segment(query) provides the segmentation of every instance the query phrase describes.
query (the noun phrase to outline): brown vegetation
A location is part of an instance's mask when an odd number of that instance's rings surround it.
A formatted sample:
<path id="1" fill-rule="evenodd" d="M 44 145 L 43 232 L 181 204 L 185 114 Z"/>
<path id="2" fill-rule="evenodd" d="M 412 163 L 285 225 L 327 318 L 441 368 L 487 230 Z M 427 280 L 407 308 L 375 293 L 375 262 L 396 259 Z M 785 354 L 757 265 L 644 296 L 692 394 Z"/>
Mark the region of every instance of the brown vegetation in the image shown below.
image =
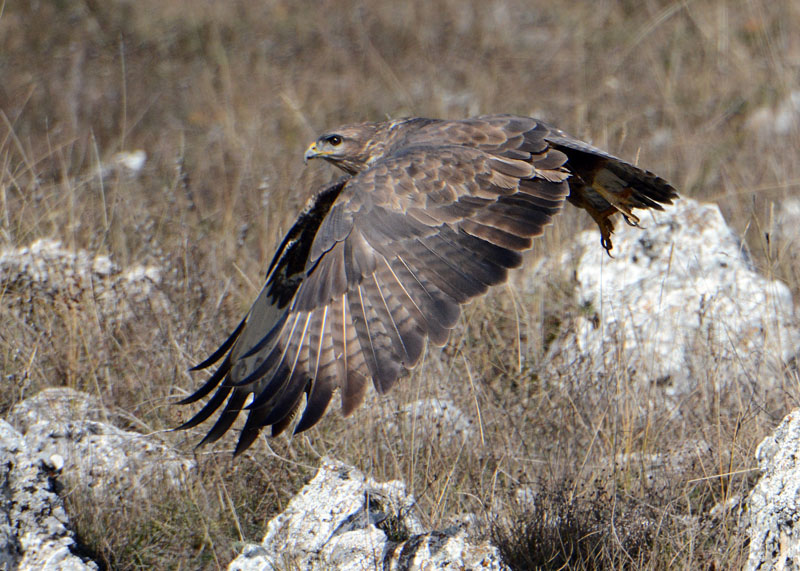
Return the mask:
<path id="1" fill-rule="evenodd" d="M 660 174 L 688 196 L 719 202 L 729 222 L 745 238 L 757 268 L 800 292 L 800 250 L 773 231 L 774 214 L 800 188 L 800 128 L 795 120 L 783 134 L 769 133 L 769 117 L 797 87 L 800 57 L 800 6 L 791 0 L 601 1 L 563 3 L 542 1 L 298 2 L 287 0 L 84 2 L 0 2 L 0 247 L 23 246 L 45 236 L 93 253 L 108 254 L 122 267 L 140 262 L 161 267 L 170 312 L 142 303 L 134 320 L 110 323 L 96 313 L 91 291 L 36 296 L 22 287 L 0 289 L 0 372 L 4 381 L 0 413 L 46 386 L 69 386 L 92 393 L 134 430 L 153 432 L 175 427 L 192 411 L 172 405 L 202 380 L 185 372 L 224 338 L 255 297 L 272 250 L 312 190 L 335 174 L 328 166 L 302 164 L 302 150 L 322 129 L 351 121 L 410 115 L 452 117 L 499 111 L 538 116 Z M 196 453 L 199 467 L 184 490 L 153 490 L 152 502 L 94 501 L 76 482 L 64 490 L 73 524 L 85 544 L 112 569 L 226 567 L 241 540 L 259 541 L 266 523 L 314 471 L 320 455 L 332 455 L 379 479 L 404 479 L 426 523 L 434 528 L 467 511 L 486 515 L 481 533 L 492 535 L 517 567 L 738 568 L 747 556 L 736 513 L 707 516 L 710 507 L 749 490 L 755 446 L 798 399 L 792 388 L 772 401 L 728 403 L 721 395 L 691 399 L 681 416 L 629 410 L 622 391 L 558 377 L 541 360 L 563 315 L 581 311 L 571 296 L 567 268 L 529 292 L 502 289 L 469 307 L 445 351 L 427 354 L 424 364 L 390 394 L 345 420 L 333 413 L 302 437 L 261 440 L 242 458 L 230 459 L 235 435 Z M 453 400 L 480 427 L 479 441 L 470 443 L 387 427 L 399 404 L 434 396 Z M 674 453 L 697 441 L 707 442 L 681 470 L 661 470 L 655 484 L 640 464 L 608 459 Z M 556 252 L 567 236 L 593 223 L 570 210 L 539 242 Z M 99 167 L 113 164 L 116 152 L 144 149 L 149 158 L 139 175 Z M 159 436 L 189 456 L 202 431 L 190 433 L 161 432 Z M 542 499 L 527 509 L 514 498 L 528 487 Z M 624 382 L 623 364 L 607 376 Z"/>

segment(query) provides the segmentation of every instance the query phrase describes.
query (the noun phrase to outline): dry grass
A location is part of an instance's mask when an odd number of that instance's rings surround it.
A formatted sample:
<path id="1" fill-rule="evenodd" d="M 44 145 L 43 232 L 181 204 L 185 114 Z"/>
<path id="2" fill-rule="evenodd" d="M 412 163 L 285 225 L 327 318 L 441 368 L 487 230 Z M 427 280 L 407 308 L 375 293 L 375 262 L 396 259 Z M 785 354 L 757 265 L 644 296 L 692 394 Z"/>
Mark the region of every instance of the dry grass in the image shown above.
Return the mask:
<path id="1" fill-rule="evenodd" d="M 186 1 L 84 2 L 0 2 L 0 246 L 21 246 L 46 236 L 72 247 L 110 255 L 122 266 L 140 262 L 161 266 L 170 312 L 142 306 L 134 320 L 111 324 L 96 314 L 91 290 L 70 296 L 35 295 L 23 288 L 0 290 L 1 413 L 46 386 L 68 386 L 91 392 L 135 430 L 157 431 L 174 426 L 190 412 L 171 405 L 199 382 L 184 371 L 223 338 L 252 301 L 275 244 L 315 186 L 333 175 L 325 166 L 302 167 L 301 150 L 321 129 L 348 121 L 407 115 L 459 117 L 486 111 L 537 115 L 666 177 L 688 196 L 719 202 L 732 226 L 744 235 L 757 268 L 800 292 L 798 245 L 773 227 L 774 213 L 800 186 L 800 131 L 796 122 L 782 136 L 760 136 L 752 118 L 788 99 L 800 71 L 800 6 L 790 0 L 622 1 L 557 3 L 544 1 L 296 2 L 291 1 L 194 3 Z M 64 490 L 72 520 L 85 545 L 111 568 L 211 569 L 227 565 L 241 540 L 259 541 L 266 523 L 314 471 L 319 455 L 331 454 L 380 479 L 402 478 L 418 499 L 420 515 L 433 527 L 467 511 L 484 516 L 477 533 L 493 536 L 517 568 L 738 568 L 747 556 L 735 511 L 709 517 L 713 505 L 746 492 L 752 484 L 754 447 L 797 400 L 797 377 L 787 379 L 785 392 L 766 399 L 737 400 L 704 388 L 682 406 L 680 415 L 643 410 L 630 394 L 624 365 L 595 380 L 547 368 L 541 358 L 564 316 L 581 311 L 571 296 L 569 268 L 530 289 L 504 288 L 468 308 L 447 349 L 432 355 L 396 390 L 344 421 L 335 413 L 302 437 L 259 442 L 244 458 L 230 460 L 231 440 L 197 454 L 199 468 L 183 490 L 153 490 L 152 502 L 92 501 L 78 484 Z M 472 441 L 453 441 L 445 432 L 421 435 L 417 426 L 396 430 L 390 421 L 400 404 L 431 395 L 451 399 L 480 427 Z M 591 222 L 569 212 L 539 241 L 530 259 L 561 252 L 573 233 Z M 98 166 L 112 162 L 115 152 L 146 149 L 149 161 L 137 178 L 118 171 L 99 177 Z M 160 436 L 188 455 L 200 434 L 166 433 Z M 648 470 L 645 459 L 657 454 L 689 457 L 679 465 Z M 526 488 L 538 495 L 534 507 L 518 502 L 515 495 Z"/>

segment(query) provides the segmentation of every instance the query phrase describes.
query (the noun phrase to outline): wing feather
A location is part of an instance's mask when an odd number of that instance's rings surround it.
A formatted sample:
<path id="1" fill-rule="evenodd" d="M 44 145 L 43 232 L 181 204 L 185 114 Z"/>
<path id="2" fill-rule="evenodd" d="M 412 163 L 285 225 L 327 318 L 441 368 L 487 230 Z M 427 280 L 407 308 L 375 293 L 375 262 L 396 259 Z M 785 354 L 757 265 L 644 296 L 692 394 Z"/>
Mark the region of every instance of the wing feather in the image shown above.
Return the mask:
<path id="1" fill-rule="evenodd" d="M 339 360 L 337 360 L 333 349 L 333 338 L 330 333 L 326 334 L 326 330 L 329 326 L 328 315 L 331 306 L 325 306 L 321 312 L 320 327 L 319 332 L 312 336 L 310 342 L 319 345 L 313 363 L 311 386 L 308 396 L 305 410 L 295 429 L 295 433 L 301 432 L 311 427 L 322 417 L 330 402 L 335 388 L 339 383 L 340 374 Z"/>
<path id="2" fill-rule="evenodd" d="M 223 382 L 219 387 L 214 395 L 191 419 L 181 425 L 176 429 L 188 429 L 198 425 L 206 420 L 218 409 L 228 396 L 233 388 L 230 385 Z"/>
<path id="3" fill-rule="evenodd" d="M 219 385 L 219 384 L 231 369 L 231 362 L 229 354 L 217 369 L 197 391 L 188 397 L 181 400 L 177 404 L 189 404 L 197 401 L 203 398 Z"/>
<path id="4" fill-rule="evenodd" d="M 443 255 L 435 250 L 432 246 L 420 240 L 405 245 L 409 258 L 414 260 L 419 272 L 430 280 L 437 288 L 460 304 L 466 303 L 470 299 L 485 292 L 485 285 L 473 277 L 468 275 Z"/>
<path id="5" fill-rule="evenodd" d="M 474 236 L 482 239 L 500 247 L 520 251 L 530 248 L 532 243 L 530 238 L 522 237 L 507 231 L 486 223 L 480 223 L 473 220 L 467 220 L 461 223 L 461 228 L 465 231 Z"/>
<path id="6" fill-rule="evenodd" d="M 383 264 L 373 276 L 375 288 L 379 296 L 383 311 L 391 325 L 396 348 L 401 350 L 400 355 L 402 364 L 407 367 L 415 366 L 423 352 L 426 329 L 426 322 L 414 300 L 409 296 L 384 258 Z"/>
<path id="7" fill-rule="evenodd" d="M 390 265 L 393 272 L 398 278 L 397 282 L 402 284 L 406 293 L 420 310 L 425 321 L 428 334 L 432 342 L 441 347 L 446 343 L 450 331 L 455 325 L 460 315 L 460 306 L 456 301 L 434 286 L 429 280 L 412 269 L 403 256 L 397 255 Z"/>
<path id="8" fill-rule="evenodd" d="M 213 426 L 206 435 L 200 442 L 198 446 L 214 442 L 220 438 L 230 427 L 237 418 L 248 395 L 247 392 L 240 390 L 234 390 L 224 409 Z"/>
<path id="9" fill-rule="evenodd" d="M 348 416 L 362 403 L 366 395 L 368 367 L 365 355 L 360 346 L 356 328 L 350 312 L 350 299 L 354 297 L 353 291 L 344 295 L 342 302 L 341 323 L 343 346 L 344 350 L 342 356 L 345 366 L 345 373 L 341 390 L 341 404 L 343 416 Z"/>

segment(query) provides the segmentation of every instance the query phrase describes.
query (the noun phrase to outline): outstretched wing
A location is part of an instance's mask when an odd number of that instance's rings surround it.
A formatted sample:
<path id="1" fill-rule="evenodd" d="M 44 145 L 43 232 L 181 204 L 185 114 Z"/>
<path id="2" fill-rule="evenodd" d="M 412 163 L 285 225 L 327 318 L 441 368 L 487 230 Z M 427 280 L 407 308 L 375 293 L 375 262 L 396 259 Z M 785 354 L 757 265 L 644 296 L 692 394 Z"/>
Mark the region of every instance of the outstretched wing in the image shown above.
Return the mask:
<path id="1" fill-rule="evenodd" d="M 460 305 L 506 279 L 508 269 L 521 265 L 521 254 L 561 208 L 569 192 L 564 154 L 546 143 L 547 129 L 532 119 L 519 119 L 491 129 L 480 147 L 444 137 L 444 146 L 428 135 L 411 140 L 358 175 L 327 188 L 299 219 L 279 249 L 264 287 L 246 318 L 220 349 L 196 368 L 205 368 L 222 359 L 218 369 L 198 391 L 182 402 L 193 402 L 217 390 L 205 406 L 181 428 L 192 427 L 209 418 L 227 400 L 224 409 L 203 442 L 214 441 L 227 431 L 244 408 L 248 415 L 236 449 L 236 454 L 249 447 L 262 427 L 271 426 L 273 436 L 286 429 L 305 400 L 305 408 L 294 432 L 302 431 L 317 423 L 338 389 L 345 416 L 361 405 L 370 378 L 379 393 L 388 390 L 404 372 L 418 364 L 427 338 L 437 345 L 444 345 L 460 314 Z"/>

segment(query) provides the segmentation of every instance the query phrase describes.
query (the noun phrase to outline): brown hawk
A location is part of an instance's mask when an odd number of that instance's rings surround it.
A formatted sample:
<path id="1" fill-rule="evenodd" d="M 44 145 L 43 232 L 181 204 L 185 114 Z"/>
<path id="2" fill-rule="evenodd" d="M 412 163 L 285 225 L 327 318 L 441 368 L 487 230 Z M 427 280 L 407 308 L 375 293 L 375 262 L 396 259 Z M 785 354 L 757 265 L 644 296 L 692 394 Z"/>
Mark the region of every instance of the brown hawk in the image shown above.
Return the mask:
<path id="1" fill-rule="evenodd" d="M 522 253 L 561 209 L 566 200 L 588 212 L 600 228 L 602 246 L 611 251 L 612 216 L 619 211 L 630 225 L 638 223 L 632 209 L 660 209 L 678 196 L 666 181 L 535 119 L 509 115 L 490 115 L 461 120 L 415 118 L 340 127 L 321 136 L 306 150 L 305 159 L 324 158 L 348 174 L 315 195 L 281 243 L 269 267 L 265 285 L 247 315 L 231 335 L 210 357 L 191 370 L 200 370 L 222 361 L 208 381 L 182 403 L 194 402 L 217 390 L 203 408 L 180 428 L 190 428 L 208 419 L 227 400 L 223 411 L 201 444 L 214 441 L 227 431 L 243 409 L 248 414 L 236 448 L 237 455 L 254 441 L 262 427 L 270 426 L 273 436 L 285 431 L 306 401 L 294 433 L 308 429 L 320 419 L 338 389 L 344 416 L 362 404 L 370 378 L 378 393 L 387 392 L 402 375 L 419 363 L 427 339 L 442 347 L 459 318 L 461 305 L 507 279 L 508 270 L 521 265 Z"/>

